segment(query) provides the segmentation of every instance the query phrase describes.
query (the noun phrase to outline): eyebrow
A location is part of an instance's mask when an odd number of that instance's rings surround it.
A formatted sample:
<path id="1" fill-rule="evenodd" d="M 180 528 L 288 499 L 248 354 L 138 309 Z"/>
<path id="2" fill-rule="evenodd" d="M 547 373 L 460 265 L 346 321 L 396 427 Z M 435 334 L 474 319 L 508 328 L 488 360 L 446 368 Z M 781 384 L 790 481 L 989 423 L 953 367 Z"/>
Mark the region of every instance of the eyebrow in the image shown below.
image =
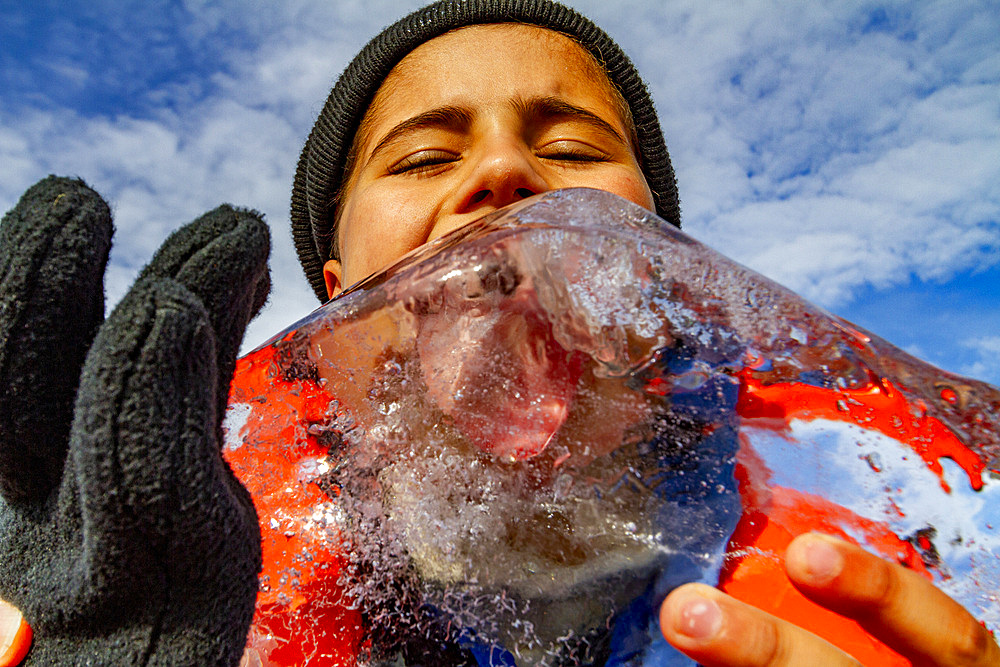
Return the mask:
<path id="1" fill-rule="evenodd" d="M 461 107 L 448 105 L 429 110 L 401 122 L 388 131 L 373 149 L 366 162 L 370 162 L 379 152 L 406 134 L 417 130 L 430 129 L 440 129 L 463 130 L 472 124 L 472 113 L 467 109 Z"/>
<path id="2" fill-rule="evenodd" d="M 516 110 L 526 117 L 544 119 L 549 118 L 566 117 L 584 124 L 627 146 L 629 145 L 624 136 L 612 125 L 604 119 L 592 112 L 570 103 L 563 99 L 555 96 L 540 96 L 527 99 L 516 99 L 513 104 Z"/>

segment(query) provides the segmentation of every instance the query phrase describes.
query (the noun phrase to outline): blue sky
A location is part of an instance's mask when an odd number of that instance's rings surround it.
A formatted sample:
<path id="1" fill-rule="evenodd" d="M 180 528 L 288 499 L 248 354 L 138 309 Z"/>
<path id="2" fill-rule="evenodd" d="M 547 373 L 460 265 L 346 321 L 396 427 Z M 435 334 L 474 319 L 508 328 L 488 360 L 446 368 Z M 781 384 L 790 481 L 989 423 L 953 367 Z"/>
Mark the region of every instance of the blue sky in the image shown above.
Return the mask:
<path id="1" fill-rule="evenodd" d="M 650 85 L 677 170 L 686 230 L 711 246 L 943 368 L 1000 384 L 1000 41 L 1000 15 L 994 2 L 749 2 L 580 0 L 571 3 L 605 27 L 634 59 Z M 370 36 L 420 2 L 297 0 L 266 5 L 250 1 L 92 2 L 0 3 L 0 208 L 9 209 L 23 190 L 48 173 L 79 175 L 111 201 L 119 229 L 107 281 L 109 300 L 117 300 L 170 229 L 225 201 L 262 210 L 273 228 L 275 290 L 268 308 L 247 335 L 251 347 L 317 306 L 297 266 L 288 233 L 288 193 L 299 149 L 335 77 Z"/>

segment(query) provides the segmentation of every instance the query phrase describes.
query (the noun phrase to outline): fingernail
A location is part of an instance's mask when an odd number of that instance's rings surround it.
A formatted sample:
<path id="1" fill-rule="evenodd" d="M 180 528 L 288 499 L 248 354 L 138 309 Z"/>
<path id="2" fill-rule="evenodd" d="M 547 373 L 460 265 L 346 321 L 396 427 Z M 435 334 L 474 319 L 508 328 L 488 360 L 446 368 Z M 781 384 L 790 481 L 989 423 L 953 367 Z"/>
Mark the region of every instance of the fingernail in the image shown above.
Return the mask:
<path id="1" fill-rule="evenodd" d="M 813 539 L 805 547 L 805 557 L 806 573 L 811 580 L 816 583 L 825 583 L 839 575 L 844 565 L 843 557 L 837 548 L 824 539 Z"/>
<path id="2" fill-rule="evenodd" d="M 692 597 L 682 603 L 675 624 L 675 629 L 681 634 L 693 639 L 702 640 L 707 640 L 717 635 L 722 625 L 722 614 L 715 602 L 706 598 Z"/>

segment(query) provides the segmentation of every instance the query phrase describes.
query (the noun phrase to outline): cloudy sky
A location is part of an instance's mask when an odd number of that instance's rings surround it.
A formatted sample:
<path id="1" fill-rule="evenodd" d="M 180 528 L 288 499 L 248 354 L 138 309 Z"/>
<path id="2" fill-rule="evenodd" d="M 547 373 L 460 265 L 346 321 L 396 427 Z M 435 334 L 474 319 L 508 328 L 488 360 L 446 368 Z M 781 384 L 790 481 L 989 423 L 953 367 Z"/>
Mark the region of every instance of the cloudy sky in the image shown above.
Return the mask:
<path id="1" fill-rule="evenodd" d="M 570 3 L 603 25 L 634 59 L 652 89 L 678 175 L 686 230 L 704 242 L 938 366 L 1000 384 L 1000 40 L 1000 14 L 994 0 L 948 0 L 941 2 L 835 2 L 666 0 L 576 0 Z M 248 0 L 218 1 L 39 0 L 0 3 L 0 209 L 9 210 L 24 189 L 48 173 L 81 176 L 113 204 L 118 233 L 107 281 L 109 300 L 116 301 L 170 230 L 225 201 L 262 210 L 273 229 L 275 289 L 269 307 L 248 332 L 247 346 L 258 343 L 317 306 L 298 267 L 288 232 L 288 197 L 297 154 L 336 75 L 376 30 L 422 3 L 410 0 L 292 0 L 270 4 Z"/>

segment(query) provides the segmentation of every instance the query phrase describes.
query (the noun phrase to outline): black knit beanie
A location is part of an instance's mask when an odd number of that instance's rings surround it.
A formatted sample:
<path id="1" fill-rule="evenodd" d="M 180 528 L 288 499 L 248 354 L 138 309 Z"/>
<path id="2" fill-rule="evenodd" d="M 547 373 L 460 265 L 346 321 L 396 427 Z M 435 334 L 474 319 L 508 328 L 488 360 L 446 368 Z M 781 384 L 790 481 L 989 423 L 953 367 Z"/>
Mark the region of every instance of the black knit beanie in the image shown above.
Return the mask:
<path id="1" fill-rule="evenodd" d="M 344 178 L 345 164 L 357 130 L 377 91 L 393 67 L 418 46 L 451 30 L 470 25 L 513 22 L 535 25 L 568 35 L 589 51 L 603 67 L 612 84 L 619 90 L 631 110 L 637 135 L 641 166 L 653 196 L 656 213 L 674 225 L 680 227 L 680 212 L 675 178 L 656 113 L 645 85 L 629 58 L 607 34 L 588 19 L 575 11 L 550 0 L 440 0 L 403 18 L 384 30 L 367 44 L 348 66 L 334 86 L 306 142 L 298 163 L 291 200 L 292 232 L 298 255 L 308 280 L 321 301 L 328 300 L 323 273 L 323 264 L 331 258 L 335 233 L 336 199 Z"/>

